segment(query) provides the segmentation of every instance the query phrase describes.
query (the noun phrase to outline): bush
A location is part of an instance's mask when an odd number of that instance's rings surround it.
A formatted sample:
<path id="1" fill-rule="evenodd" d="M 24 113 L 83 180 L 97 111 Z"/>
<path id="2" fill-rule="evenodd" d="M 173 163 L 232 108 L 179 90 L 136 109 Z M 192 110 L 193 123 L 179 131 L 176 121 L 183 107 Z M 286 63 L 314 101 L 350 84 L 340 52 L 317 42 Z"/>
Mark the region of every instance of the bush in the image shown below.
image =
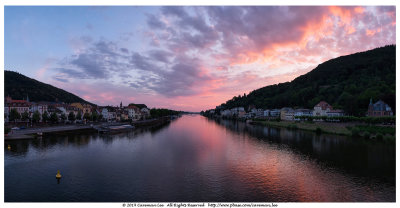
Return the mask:
<path id="1" fill-rule="evenodd" d="M 360 135 L 360 131 L 357 127 L 353 127 L 351 130 L 351 135 L 354 137 L 359 137 Z"/>
<path id="2" fill-rule="evenodd" d="M 391 142 L 395 142 L 395 136 L 387 135 L 386 135 L 382 138 L 386 141 Z"/>
<path id="3" fill-rule="evenodd" d="M 288 125 L 289 130 L 290 129 L 294 129 L 293 130 L 298 128 L 296 124 L 292 124 Z"/>
<path id="4" fill-rule="evenodd" d="M 366 131 L 372 134 L 376 134 L 380 133 L 384 135 L 385 134 L 389 134 L 394 135 L 395 133 L 395 128 L 391 127 L 381 126 L 375 126 L 361 125 L 357 125 L 357 128 L 359 128 L 361 132 L 362 131 Z"/>

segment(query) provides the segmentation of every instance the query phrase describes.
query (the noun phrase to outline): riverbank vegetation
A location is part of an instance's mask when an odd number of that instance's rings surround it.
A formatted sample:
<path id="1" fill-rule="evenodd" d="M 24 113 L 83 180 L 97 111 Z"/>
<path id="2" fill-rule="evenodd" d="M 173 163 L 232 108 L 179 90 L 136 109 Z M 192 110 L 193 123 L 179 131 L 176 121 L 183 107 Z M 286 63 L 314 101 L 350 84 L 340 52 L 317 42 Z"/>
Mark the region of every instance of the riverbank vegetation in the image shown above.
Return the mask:
<path id="1" fill-rule="evenodd" d="M 283 121 L 256 121 L 256 123 L 266 125 L 268 126 L 283 127 L 290 129 L 298 129 L 312 131 L 317 131 L 321 133 L 323 132 L 325 133 L 329 133 L 341 135 L 351 135 L 351 131 L 343 124 L 339 123 L 333 123 L 335 124 L 323 122 L 305 122 Z"/>
<path id="2" fill-rule="evenodd" d="M 317 133 L 325 133 L 342 135 L 362 138 L 369 139 L 374 139 L 387 141 L 391 142 L 395 142 L 395 126 L 388 126 L 366 125 L 362 125 L 359 123 L 354 122 L 348 123 L 334 123 L 324 122 L 302 121 L 275 121 L 265 120 L 263 121 L 260 120 L 256 121 L 252 121 L 253 124 L 259 124 L 269 126 L 278 127 L 282 127 L 287 128 L 293 130 L 298 129 L 310 131 L 313 131 Z"/>
<path id="3" fill-rule="evenodd" d="M 313 121 L 318 120 L 316 121 L 333 122 L 360 122 L 368 124 L 395 124 L 396 120 L 396 117 L 394 116 L 371 117 L 365 117 L 345 116 L 334 116 L 330 117 L 326 116 L 294 116 L 294 118 L 299 120 L 306 121 Z"/>
<path id="4" fill-rule="evenodd" d="M 157 118 L 167 116 L 178 115 L 182 112 L 178 111 L 176 111 L 168 109 L 158 108 L 154 108 L 150 109 L 150 112 L 151 118 Z"/>

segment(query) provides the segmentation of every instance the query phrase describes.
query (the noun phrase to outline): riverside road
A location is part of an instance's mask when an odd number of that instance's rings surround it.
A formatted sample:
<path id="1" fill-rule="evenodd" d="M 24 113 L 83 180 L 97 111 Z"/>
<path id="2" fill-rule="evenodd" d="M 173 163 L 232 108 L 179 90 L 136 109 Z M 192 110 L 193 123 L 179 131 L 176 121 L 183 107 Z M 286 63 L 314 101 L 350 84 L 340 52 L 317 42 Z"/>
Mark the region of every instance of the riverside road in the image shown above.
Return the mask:
<path id="1" fill-rule="evenodd" d="M 23 139 L 27 139 L 35 137 L 32 135 L 39 133 L 39 132 L 44 133 L 58 132 L 75 130 L 94 129 L 101 127 L 113 125 L 118 125 L 121 123 L 103 123 L 105 124 L 89 125 L 91 124 L 81 125 L 70 125 L 56 126 L 48 127 L 32 128 L 17 130 L 12 130 L 9 135 L 5 136 L 5 140 Z"/>

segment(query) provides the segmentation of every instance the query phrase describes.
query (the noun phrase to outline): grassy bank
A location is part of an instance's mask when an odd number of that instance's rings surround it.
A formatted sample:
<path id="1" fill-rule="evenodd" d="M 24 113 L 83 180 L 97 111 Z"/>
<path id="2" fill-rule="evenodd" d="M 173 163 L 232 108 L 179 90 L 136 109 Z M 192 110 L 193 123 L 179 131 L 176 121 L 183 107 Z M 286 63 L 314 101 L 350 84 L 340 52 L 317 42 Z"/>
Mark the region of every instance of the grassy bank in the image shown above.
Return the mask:
<path id="1" fill-rule="evenodd" d="M 291 129 L 299 129 L 303 130 L 327 133 L 342 135 L 351 135 L 351 130 L 345 127 L 350 125 L 348 124 L 337 123 L 317 122 L 305 122 L 283 121 L 254 121 L 257 123 L 263 124 L 263 125 L 279 127 L 283 127 Z"/>
<path id="2" fill-rule="evenodd" d="M 277 127 L 284 127 L 290 129 L 298 129 L 317 132 L 318 133 L 325 133 L 341 135 L 356 137 L 361 137 L 367 139 L 372 139 L 383 140 L 393 142 L 395 141 L 395 127 L 389 126 L 362 125 L 360 125 L 357 123 L 340 123 L 318 122 L 306 122 L 284 121 L 253 121 L 253 123 L 270 126 Z"/>

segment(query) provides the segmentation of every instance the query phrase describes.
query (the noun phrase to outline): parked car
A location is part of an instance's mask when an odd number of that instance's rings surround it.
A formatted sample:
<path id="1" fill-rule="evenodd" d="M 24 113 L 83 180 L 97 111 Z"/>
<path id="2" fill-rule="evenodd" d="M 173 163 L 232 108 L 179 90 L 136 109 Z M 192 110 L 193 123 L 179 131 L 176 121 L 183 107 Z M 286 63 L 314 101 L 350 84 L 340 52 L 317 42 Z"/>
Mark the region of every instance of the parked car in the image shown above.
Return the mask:
<path id="1" fill-rule="evenodd" d="M 26 129 L 26 127 L 24 126 L 22 126 L 18 129 Z"/>
<path id="2" fill-rule="evenodd" d="M 14 130 L 19 130 L 19 128 L 17 127 L 14 127 L 10 129 Z"/>

